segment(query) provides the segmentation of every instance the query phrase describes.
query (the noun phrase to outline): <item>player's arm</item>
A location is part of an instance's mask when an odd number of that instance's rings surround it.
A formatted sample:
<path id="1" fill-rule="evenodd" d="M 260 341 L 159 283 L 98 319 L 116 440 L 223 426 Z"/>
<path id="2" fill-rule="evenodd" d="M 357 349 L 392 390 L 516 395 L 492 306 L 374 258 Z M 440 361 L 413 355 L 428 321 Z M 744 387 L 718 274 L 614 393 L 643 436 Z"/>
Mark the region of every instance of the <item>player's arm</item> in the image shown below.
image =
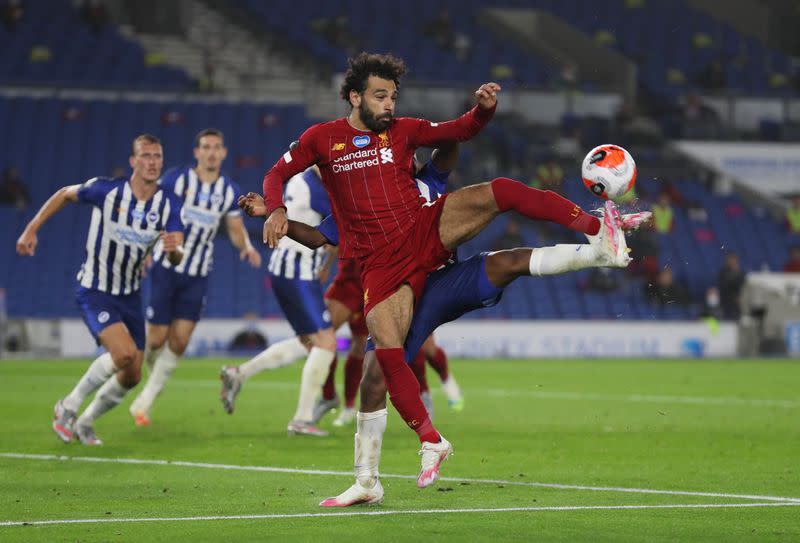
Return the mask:
<path id="1" fill-rule="evenodd" d="M 167 255 L 168 261 L 174 266 L 178 266 L 184 258 L 184 223 L 181 215 L 182 209 L 182 200 L 173 193 L 168 193 L 168 207 L 169 205 L 165 230 L 161 234 L 161 239 L 163 243 L 163 250 Z"/>
<path id="2" fill-rule="evenodd" d="M 240 251 L 239 255 L 241 260 L 247 259 L 250 265 L 254 268 L 258 268 L 261 264 L 261 255 L 253 246 L 250 239 L 242 218 L 240 215 L 228 215 L 226 218 L 226 226 L 230 240 L 235 247 Z"/>
<path id="3" fill-rule="evenodd" d="M 263 183 L 263 193 L 267 216 L 263 231 L 264 242 L 271 248 L 275 248 L 280 238 L 286 235 L 288 224 L 286 214 L 286 208 L 282 199 L 284 183 L 293 176 L 301 172 L 319 160 L 318 156 L 315 150 L 315 135 L 318 129 L 318 125 L 307 129 L 297 142 L 293 143 L 290 148 L 266 174 Z"/>
<path id="4" fill-rule="evenodd" d="M 16 249 L 18 254 L 25 256 L 33 256 L 38 242 L 37 235 L 38 230 L 44 223 L 61 210 L 69 203 L 78 202 L 78 192 L 82 185 L 72 185 L 63 187 L 51 196 L 43 205 L 36 214 L 26 226 L 16 243 Z"/>
<path id="5" fill-rule="evenodd" d="M 478 102 L 475 107 L 455 120 L 437 123 L 415 119 L 416 126 L 409 132 L 409 145 L 413 147 L 425 146 L 432 147 L 438 146 L 444 142 L 454 140 L 460 142 L 469 140 L 476 135 L 492 118 L 496 109 L 497 101 L 496 94 L 502 89 L 497 83 L 484 83 L 475 93 Z"/>
<path id="6" fill-rule="evenodd" d="M 291 239 L 311 249 L 316 249 L 331 242 L 316 228 L 304 223 L 292 220 L 288 220 L 287 236 Z"/>

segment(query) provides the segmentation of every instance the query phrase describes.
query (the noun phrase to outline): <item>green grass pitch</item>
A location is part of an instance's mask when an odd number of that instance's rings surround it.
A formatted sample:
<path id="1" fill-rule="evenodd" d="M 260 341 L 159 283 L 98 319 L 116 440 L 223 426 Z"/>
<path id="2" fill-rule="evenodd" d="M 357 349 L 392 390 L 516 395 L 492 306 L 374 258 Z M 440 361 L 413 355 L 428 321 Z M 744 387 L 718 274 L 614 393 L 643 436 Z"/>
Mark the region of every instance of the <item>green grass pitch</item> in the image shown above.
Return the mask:
<path id="1" fill-rule="evenodd" d="M 220 360 L 184 360 L 156 405 L 151 427 L 135 428 L 127 410 L 131 397 L 95 425 L 104 447 L 61 444 L 50 429 L 53 403 L 71 389 L 89 361 L 0 361 L 0 408 L 3 422 L 0 446 L 0 541 L 410 541 L 444 540 L 451 541 L 800 541 L 800 365 L 795 361 L 487 361 L 453 361 L 452 368 L 467 396 L 463 413 L 449 413 L 434 372 L 428 372 L 436 406 L 435 423 L 455 447 L 455 455 L 443 465 L 442 480 L 424 491 L 414 486 L 418 465 L 416 437 L 391 409 L 381 465 L 386 496 L 383 506 L 330 511 L 318 508 L 318 501 L 346 489 L 352 481 L 353 428 L 331 428 L 332 415 L 321 424 L 333 433 L 329 438 L 287 437 L 285 427 L 294 411 L 301 364 L 258 376 L 244 385 L 235 414 L 225 415 L 218 400 Z M 93 522 L 18 525 L 14 522 L 89 520 Z"/>

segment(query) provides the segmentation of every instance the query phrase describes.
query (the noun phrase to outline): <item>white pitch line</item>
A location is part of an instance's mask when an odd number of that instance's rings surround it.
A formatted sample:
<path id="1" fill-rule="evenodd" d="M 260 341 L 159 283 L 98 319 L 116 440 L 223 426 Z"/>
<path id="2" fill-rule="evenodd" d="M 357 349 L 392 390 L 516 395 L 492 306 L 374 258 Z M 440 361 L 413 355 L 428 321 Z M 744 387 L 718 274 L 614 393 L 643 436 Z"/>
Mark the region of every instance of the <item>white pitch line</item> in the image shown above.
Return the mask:
<path id="1" fill-rule="evenodd" d="M 547 506 L 529 507 L 438 509 L 412 510 L 366 510 L 322 513 L 299 513 L 248 515 L 173 517 L 69 519 L 26 521 L 0 521 L 0 527 L 81 524 L 133 523 L 156 522 L 187 522 L 206 521 L 284 519 L 371 516 L 448 514 L 483 513 L 543 512 L 550 511 L 630 510 L 667 509 L 716 509 L 793 506 L 798 507 L 800 503 L 737 503 L 735 504 L 668 504 L 654 505 L 650 504 L 634 505 Z"/>
<path id="2" fill-rule="evenodd" d="M 255 466 L 155 459 L 87 457 L 60 455 L 15 453 L 0 453 L 0 458 L 35 460 L 73 461 L 82 462 L 169 466 L 208 469 L 310 475 L 354 476 L 351 471 L 322 470 L 289 468 L 270 466 Z M 592 486 L 582 485 L 505 480 L 450 477 L 443 477 L 439 479 L 444 482 L 463 482 L 473 484 L 498 484 L 502 485 L 570 490 L 662 495 L 705 497 L 729 499 L 742 499 L 758 501 L 782 502 L 800 504 L 800 498 L 712 492 L 652 489 L 640 488 Z M 381 478 L 406 479 L 416 479 L 415 475 L 390 474 L 382 473 Z"/>

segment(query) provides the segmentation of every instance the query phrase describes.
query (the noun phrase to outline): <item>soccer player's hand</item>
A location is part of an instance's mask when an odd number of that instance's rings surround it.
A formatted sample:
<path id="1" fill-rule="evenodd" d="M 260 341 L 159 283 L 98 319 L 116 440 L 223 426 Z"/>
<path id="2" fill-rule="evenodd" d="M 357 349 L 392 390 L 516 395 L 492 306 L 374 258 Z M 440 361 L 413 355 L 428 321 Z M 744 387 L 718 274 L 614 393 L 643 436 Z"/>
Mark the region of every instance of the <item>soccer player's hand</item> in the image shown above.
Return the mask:
<path id="1" fill-rule="evenodd" d="M 270 215 L 265 222 L 263 230 L 263 242 L 273 249 L 277 247 L 279 241 L 288 231 L 288 220 L 286 216 L 286 210 L 283 208 L 276 208 Z"/>
<path id="2" fill-rule="evenodd" d="M 246 257 L 251 267 L 255 268 L 259 268 L 261 264 L 261 255 L 254 247 L 250 246 L 240 251 L 240 260 L 244 260 Z"/>
<path id="3" fill-rule="evenodd" d="M 496 106 L 497 100 L 496 95 L 501 89 L 500 85 L 493 82 L 482 84 L 475 93 L 480 108 L 485 109 L 490 109 Z"/>
<path id="4" fill-rule="evenodd" d="M 161 232 L 160 236 L 163 243 L 163 251 L 166 253 L 172 253 L 178 250 L 181 241 L 179 236 L 183 233 L 175 232 Z"/>
<path id="5" fill-rule="evenodd" d="M 25 231 L 21 234 L 16 243 L 16 249 L 18 254 L 24 256 L 34 256 L 38 241 L 36 233 L 25 229 Z"/>
<path id="6" fill-rule="evenodd" d="M 266 216 L 266 206 L 261 196 L 254 192 L 250 192 L 245 195 L 240 196 L 237 201 L 237 205 L 249 216 L 253 217 L 262 216 Z"/>

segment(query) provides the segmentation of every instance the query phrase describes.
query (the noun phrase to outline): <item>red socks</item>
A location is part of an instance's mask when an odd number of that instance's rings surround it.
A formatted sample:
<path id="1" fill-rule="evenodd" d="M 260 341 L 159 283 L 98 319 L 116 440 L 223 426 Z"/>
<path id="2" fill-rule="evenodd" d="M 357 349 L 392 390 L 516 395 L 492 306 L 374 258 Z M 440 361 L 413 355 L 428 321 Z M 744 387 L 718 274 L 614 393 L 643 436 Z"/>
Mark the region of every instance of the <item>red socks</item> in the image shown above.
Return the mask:
<path id="1" fill-rule="evenodd" d="M 411 365 L 412 370 L 419 384 L 421 393 L 429 391 L 429 389 L 426 377 L 425 364 L 425 356 L 421 349 L 412 362 Z"/>
<path id="2" fill-rule="evenodd" d="M 599 232 L 600 222 L 598 218 L 586 213 L 576 204 L 551 191 L 544 191 L 529 187 L 520 182 L 507 178 L 495 178 L 491 183 L 493 193 L 498 207 L 501 212 L 514 210 L 527 217 L 532 219 L 552 221 L 584 234 L 595 235 Z"/>
<path id="3" fill-rule="evenodd" d="M 325 400 L 331 400 L 336 397 L 335 382 L 335 372 L 337 365 L 337 358 L 335 355 L 332 363 L 331 363 L 327 379 L 323 385 L 322 394 L 322 398 Z"/>
<path id="4" fill-rule="evenodd" d="M 363 371 L 363 358 L 357 358 L 350 354 L 346 361 L 344 369 L 344 397 L 345 407 L 352 408 L 355 406 L 355 398 L 358 393 Z"/>
<path id="5" fill-rule="evenodd" d="M 446 354 L 443 349 L 437 346 L 436 351 L 433 357 L 427 359 L 428 364 L 436 371 L 439 376 L 441 381 L 445 381 L 449 378 L 448 361 Z"/>
<path id="6" fill-rule="evenodd" d="M 441 437 L 432 424 L 420 397 L 420 391 L 419 384 L 412 371 L 405 362 L 403 348 L 387 349 L 375 349 L 376 356 L 383 372 L 391 401 L 395 408 L 406 423 L 411 428 L 417 433 L 421 442 L 438 443 Z"/>

